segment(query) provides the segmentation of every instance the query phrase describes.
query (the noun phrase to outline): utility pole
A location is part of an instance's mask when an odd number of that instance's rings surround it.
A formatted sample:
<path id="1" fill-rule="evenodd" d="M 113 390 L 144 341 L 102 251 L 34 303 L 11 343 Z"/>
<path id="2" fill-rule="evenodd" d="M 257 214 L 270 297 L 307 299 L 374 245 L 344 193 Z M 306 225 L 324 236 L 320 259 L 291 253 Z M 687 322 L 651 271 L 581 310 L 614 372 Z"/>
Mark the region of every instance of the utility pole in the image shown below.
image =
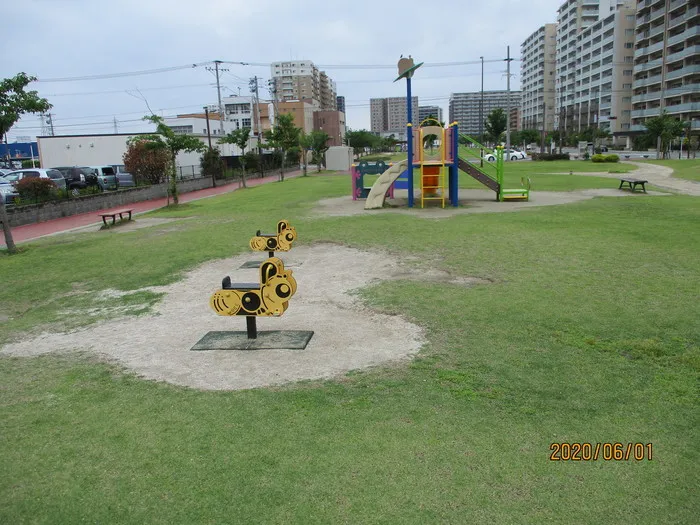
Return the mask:
<path id="1" fill-rule="evenodd" d="M 543 103 L 542 126 L 541 136 L 540 153 L 544 153 L 545 146 L 546 124 L 546 95 L 545 88 L 543 88 L 544 99 Z"/>
<path id="2" fill-rule="evenodd" d="M 262 145 L 261 146 L 262 138 L 262 134 L 260 117 L 259 98 L 259 92 L 258 77 L 254 76 L 249 82 L 250 91 L 253 93 L 254 100 L 253 109 L 253 116 L 255 120 L 255 125 L 257 129 L 257 141 L 260 160 L 260 170 L 261 176 L 264 176 Z"/>
<path id="3" fill-rule="evenodd" d="M 481 90 L 480 94 L 479 117 L 479 141 L 482 145 L 484 143 L 483 134 L 483 125 L 484 119 L 483 115 L 484 105 L 484 57 L 480 55 L 481 65 Z M 480 166 L 483 167 L 483 160 L 484 152 L 482 148 L 480 154 Z"/>
<path id="4" fill-rule="evenodd" d="M 210 154 L 212 152 L 212 148 L 210 128 L 209 111 L 207 106 L 204 106 L 207 130 L 208 145 Z M 212 172 L 212 187 L 216 187 L 216 180 L 215 169 Z"/>
<path id="5" fill-rule="evenodd" d="M 511 109 L 510 102 L 510 63 L 513 59 L 510 56 L 510 46 L 507 46 L 507 57 L 505 60 L 507 63 L 507 110 L 506 145 L 506 150 L 508 153 L 506 156 L 505 160 L 509 162 L 510 156 L 510 113 Z"/>
<path id="6" fill-rule="evenodd" d="M 204 107 L 206 122 L 207 130 L 208 146 L 210 150 L 212 149 L 211 138 L 210 128 L 209 111 L 207 106 Z"/>
<path id="7" fill-rule="evenodd" d="M 117 134 L 118 132 L 118 126 L 116 116 L 115 116 L 113 120 L 114 128 L 114 133 Z"/>
<path id="8" fill-rule="evenodd" d="M 55 135 L 54 131 L 54 127 L 53 123 L 52 114 L 50 113 L 48 113 L 48 123 L 50 127 L 50 135 L 53 136 Z"/>
<path id="9" fill-rule="evenodd" d="M 217 88 L 218 104 L 219 113 L 220 135 L 222 136 L 225 134 L 224 129 L 224 119 L 225 115 L 222 104 L 221 96 L 220 77 L 219 73 L 221 72 L 228 71 L 228 69 L 224 69 L 219 67 L 222 61 L 218 60 L 214 60 L 213 62 L 215 66 L 214 71 L 215 71 Z M 209 67 L 207 67 L 208 72 L 213 70 Z"/>

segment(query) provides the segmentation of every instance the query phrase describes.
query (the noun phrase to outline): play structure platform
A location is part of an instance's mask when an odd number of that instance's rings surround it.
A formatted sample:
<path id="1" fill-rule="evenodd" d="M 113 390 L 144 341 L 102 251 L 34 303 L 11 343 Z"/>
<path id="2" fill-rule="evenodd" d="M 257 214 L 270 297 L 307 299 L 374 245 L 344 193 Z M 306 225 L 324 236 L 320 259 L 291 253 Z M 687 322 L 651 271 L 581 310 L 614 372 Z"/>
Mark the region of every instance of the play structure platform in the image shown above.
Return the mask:
<path id="1" fill-rule="evenodd" d="M 363 176 L 367 168 L 354 167 L 353 176 L 353 199 L 366 198 L 365 209 L 375 209 L 382 208 L 386 197 L 392 198 L 394 189 L 398 187 L 397 182 L 408 182 L 402 186 L 412 194 L 413 188 L 413 177 L 418 171 L 421 208 L 429 201 L 436 201 L 442 208 L 447 203 L 457 207 L 459 186 L 458 178 L 460 171 L 470 176 L 494 192 L 497 201 L 520 200 L 529 200 L 530 180 L 522 177 L 520 188 L 504 188 L 504 155 L 502 146 L 496 147 L 496 162 L 482 161 L 486 148 L 471 137 L 458 133 L 458 125 L 454 123 L 446 127 L 438 126 L 420 126 L 413 135 L 412 162 L 413 171 L 409 173 L 408 160 L 392 164 L 382 173 L 371 188 L 363 186 Z"/>

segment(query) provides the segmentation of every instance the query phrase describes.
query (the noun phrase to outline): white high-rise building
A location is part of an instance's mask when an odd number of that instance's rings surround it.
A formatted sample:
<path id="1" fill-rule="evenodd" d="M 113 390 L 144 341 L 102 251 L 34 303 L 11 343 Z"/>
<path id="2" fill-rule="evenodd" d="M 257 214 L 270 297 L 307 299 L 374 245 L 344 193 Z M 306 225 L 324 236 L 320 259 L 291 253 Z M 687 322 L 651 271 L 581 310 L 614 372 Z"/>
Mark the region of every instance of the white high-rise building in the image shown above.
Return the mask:
<path id="1" fill-rule="evenodd" d="M 551 23 L 542 26 L 528 37 L 521 45 L 521 76 L 522 108 L 521 123 L 522 129 L 529 129 L 541 131 L 550 131 L 554 129 L 555 101 L 556 30 L 557 24 Z"/>
<path id="2" fill-rule="evenodd" d="M 581 48 L 578 42 L 581 32 L 600 20 L 605 19 L 619 7 L 632 0 L 567 0 L 558 8 L 557 27 L 556 70 L 556 99 L 557 113 L 555 117 L 555 128 L 562 128 L 570 132 L 579 131 L 581 123 L 578 114 L 577 96 L 580 100 L 579 90 L 581 86 L 580 71 L 583 61 L 579 52 Z"/>
<path id="3" fill-rule="evenodd" d="M 657 116 L 663 111 L 685 122 L 689 122 L 692 130 L 700 130 L 700 2 L 696 0 L 637 0 L 636 41 L 634 53 L 632 111 L 632 132 L 641 132 L 645 130 L 643 123 L 648 118 Z"/>
<path id="4" fill-rule="evenodd" d="M 321 110 L 336 110 L 337 106 L 336 93 L 336 84 L 325 72 L 321 71 L 309 60 L 294 60 L 285 62 L 276 62 L 271 64 L 271 85 L 276 100 L 280 102 L 310 99 L 317 102 Z"/>

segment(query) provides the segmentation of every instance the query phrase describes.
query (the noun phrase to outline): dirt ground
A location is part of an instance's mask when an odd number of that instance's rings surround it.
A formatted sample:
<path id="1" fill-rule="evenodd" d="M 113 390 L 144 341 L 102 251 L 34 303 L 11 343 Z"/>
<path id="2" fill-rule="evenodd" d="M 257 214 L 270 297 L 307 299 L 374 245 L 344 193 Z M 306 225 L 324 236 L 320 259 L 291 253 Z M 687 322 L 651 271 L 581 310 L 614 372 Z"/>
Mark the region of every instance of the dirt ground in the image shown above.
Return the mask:
<path id="1" fill-rule="evenodd" d="M 321 200 L 312 214 L 319 216 L 348 216 L 366 214 L 398 213 L 407 214 L 426 219 L 439 219 L 467 213 L 501 213 L 517 211 L 528 208 L 566 204 L 591 199 L 597 197 L 633 197 L 644 195 L 644 193 L 621 190 L 612 189 L 592 189 L 564 192 L 536 191 L 530 192 L 530 201 L 519 201 L 499 202 L 495 201 L 495 193 L 490 190 L 460 190 L 460 206 L 455 208 L 446 203 L 444 208 L 439 207 L 435 202 L 426 203 L 426 208 L 421 210 L 419 196 L 416 196 L 413 209 L 407 207 L 407 198 L 402 195 L 408 192 L 395 191 L 395 199 L 387 199 L 385 208 L 374 210 L 364 210 L 364 200 L 353 200 L 346 196 Z M 666 193 L 648 191 L 647 195 L 669 195 Z"/>
<path id="2" fill-rule="evenodd" d="M 280 318 L 258 318 L 258 330 L 314 330 L 314 335 L 305 350 L 267 350 L 239 351 L 229 350 L 191 351 L 192 346 L 210 331 L 245 331 L 245 320 L 241 317 L 219 317 L 209 308 L 208 300 L 225 275 L 231 275 L 234 281 L 258 281 L 257 269 L 239 269 L 244 262 L 264 259 L 264 254 L 251 252 L 237 257 L 204 264 L 173 285 L 148 289 L 166 294 L 152 314 L 135 317 L 122 317 L 69 333 L 47 333 L 32 339 L 6 345 L 1 351 L 4 355 L 29 356 L 53 352 L 88 351 L 118 362 L 146 379 L 159 380 L 200 389 L 245 389 L 302 380 L 332 377 L 349 371 L 407 359 L 419 350 L 424 341 L 421 329 L 398 315 L 384 315 L 365 308 L 352 291 L 383 280 L 421 278 L 467 286 L 485 283 L 477 279 L 453 278 L 447 274 L 424 266 L 418 261 L 406 260 L 400 263 L 381 253 L 367 252 L 332 244 L 294 247 L 291 252 L 279 254 L 298 282 L 298 291 L 291 300 L 287 312 Z M 107 295 L 117 295 L 122 292 L 108 291 Z"/>

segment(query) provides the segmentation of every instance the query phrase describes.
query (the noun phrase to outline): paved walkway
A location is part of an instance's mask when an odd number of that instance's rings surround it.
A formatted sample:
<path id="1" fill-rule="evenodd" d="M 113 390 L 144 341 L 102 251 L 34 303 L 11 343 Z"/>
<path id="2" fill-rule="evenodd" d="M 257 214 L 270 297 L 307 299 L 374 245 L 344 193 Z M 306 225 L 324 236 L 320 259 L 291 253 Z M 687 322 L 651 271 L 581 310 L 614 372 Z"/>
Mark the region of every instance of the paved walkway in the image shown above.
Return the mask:
<path id="1" fill-rule="evenodd" d="M 57 219 L 12 228 L 12 232 L 15 243 L 19 243 L 45 236 L 65 232 L 92 225 L 98 225 L 102 223 L 102 219 L 97 215 L 130 207 L 136 215 L 164 207 L 167 201 L 166 197 L 160 198 L 123 205 Z M 225 184 L 181 194 L 179 199 L 181 203 L 189 202 L 238 190 L 240 186 L 238 182 L 230 182 Z M 248 188 L 254 186 L 280 180 L 277 172 L 272 175 L 261 178 L 255 178 L 247 181 Z M 285 172 L 285 179 L 301 176 L 301 171 Z M 0 246 L 5 247 L 4 236 L 0 234 Z"/>
<path id="2" fill-rule="evenodd" d="M 680 178 L 672 177 L 673 169 L 665 166 L 641 162 L 623 161 L 623 163 L 633 165 L 638 168 L 631 172 L 624 174 L 620 173 L 594 172 L 587 173 L 581 172 L 575 173 L 578 175 L 583 175 L 613 178 L 618 180 L 622 177 L 629 177 L 638 179 L 647 180 L 649 184 L 660 188 L 692 196 L 700 196 L 700 183 Z"/>

